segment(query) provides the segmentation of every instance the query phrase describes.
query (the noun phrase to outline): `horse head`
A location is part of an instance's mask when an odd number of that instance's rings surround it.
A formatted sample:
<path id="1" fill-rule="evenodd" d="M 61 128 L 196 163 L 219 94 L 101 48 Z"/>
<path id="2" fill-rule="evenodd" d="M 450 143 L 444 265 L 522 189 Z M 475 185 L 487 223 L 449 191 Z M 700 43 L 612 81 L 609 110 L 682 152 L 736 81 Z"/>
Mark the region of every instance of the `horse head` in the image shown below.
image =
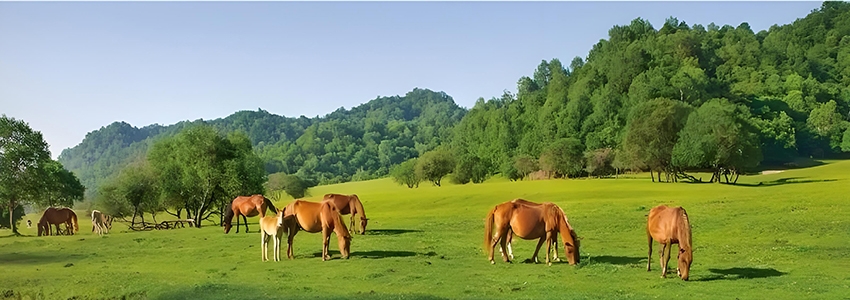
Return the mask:
<path id="1" fill-rule="evenodd" d="M 350 254 L 350 249 L 351 241 L 352 237 L 349 235 L 341 235 L 337 234 L 340 251 L 341 255 L 344 259 L 348 259 Z"/>
<path id="2" fill-rule="evenodd" d="M 365 235 L 366 227 L 369 219 L 361 216 L 360 229 L 361 229 L 360 233 L 361 235 Z"/>
<path id="3" fill-rule="evenodd" d="M 580 250 L 579 252 L 580 244 L 580 238 L 578 238 L 574 230 L 570 229 L 570 240 L 563 239 L 565 255 L 570 265 L 575 265 L 580 263 Z"/>
<path id="4" fill-rule="evenodd" d="M 688 281 L 689 275 L 689 270 L 693 259 L 691 249 L 684 249 L 680 247 L 678 257 L 677 275 L 684 281 Z"/>

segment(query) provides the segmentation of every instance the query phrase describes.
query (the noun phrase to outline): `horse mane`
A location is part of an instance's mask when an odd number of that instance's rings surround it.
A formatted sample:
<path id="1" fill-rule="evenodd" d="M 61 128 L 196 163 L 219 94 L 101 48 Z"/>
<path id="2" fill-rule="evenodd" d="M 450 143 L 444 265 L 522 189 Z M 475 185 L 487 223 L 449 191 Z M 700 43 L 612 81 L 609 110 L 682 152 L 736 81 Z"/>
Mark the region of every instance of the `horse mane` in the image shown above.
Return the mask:
<path id="1" fill-rule="evenodd" d="M 350 197 L 355 199 L 354 200 L 357 212 L 361 215 L 361 219 L 365 219 L 367 218 L 365 212 L 362 202 L 356 194 L 351 194 Z"/>
<path id="2" fill-rule="evenodd" d="M 234 217 L 234 213 L 232 208 L 234 200 L 236 199 L 232 200 L 231 200 L 230 204 L 228 207 L 228 209 L 225 209 L 224 220 L 225 224 L 231 224 L 232 222 L 232 218 Z"/>
<path id="3" fill-rule="evenodd" d="M 692 246 L 691 227 L 689 221 L 688 215 L 684 208 L 680 208 L 681 212 L 681 216 L 679 219 L 679 231 L 678 229 L 679 234 L 678 238 L 680 247 L 684 248 L 687 251 L 692 251 Z"/>
<path id="4" fill-rule="evenodd" d="M 276 214 L 278 210 L 277 209 L 273 204 L 271 200 L 270 200 L 264 196 L 261 195 L 263 198 L 264 203 Z M 231 212 L 232 214 L 232 210 L 231 208 Z M 263 213 L 265 213 L 264 211 Z"/>

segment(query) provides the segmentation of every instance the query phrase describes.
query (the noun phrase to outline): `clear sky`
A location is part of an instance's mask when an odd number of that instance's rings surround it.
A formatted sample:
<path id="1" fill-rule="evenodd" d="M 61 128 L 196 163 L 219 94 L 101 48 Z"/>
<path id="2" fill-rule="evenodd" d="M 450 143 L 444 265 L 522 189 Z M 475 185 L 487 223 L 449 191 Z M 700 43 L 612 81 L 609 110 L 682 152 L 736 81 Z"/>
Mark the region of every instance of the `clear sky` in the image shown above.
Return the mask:
<path id="1" fill-rule="evenodd" d="M 322 116 L 340 107 L 350 108 L 380 96 L 402 95 L 416 87 L 447 92 L 460 106 L 471 107 L 479 96 L 487 99 L 501 95 L 504 89 L 515 91 L 520 76 L 530 76 L 542 59 L 558 58 L 566 65 L 576 56 L 585 57 L 592 45 L 605 37 L 613 25 L 626 25 L 637 16 L 649 20 L 657 30 L 670 15 L 690 24 L 738 25 L 747 21 L 755 32 L 802 18 L 822 3 L 810 2 L 349 2 L 186 2 L 174 3 L 148 2 L 74 3 L 0 2 L 0 113 L 23 120 L 44 134 L 54 158 L 64 149 L 78 145 L 87 133 L 119 120 L 140 127 L 155 123 L 166 125 L 185 120 L 221 118 L 240 110 L 262 109 L 285 116 Z"/>

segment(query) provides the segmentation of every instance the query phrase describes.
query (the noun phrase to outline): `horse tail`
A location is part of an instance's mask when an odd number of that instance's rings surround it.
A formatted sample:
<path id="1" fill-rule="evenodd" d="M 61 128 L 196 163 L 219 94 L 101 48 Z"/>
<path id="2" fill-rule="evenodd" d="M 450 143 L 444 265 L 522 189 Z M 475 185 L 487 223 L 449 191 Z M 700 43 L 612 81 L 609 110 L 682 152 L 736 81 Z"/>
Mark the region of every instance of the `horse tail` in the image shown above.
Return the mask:
<path id="1" fill-rule="evenodd" d="M 269 199 L 264 196 L 263 195 L 264 203 L 268 206 L 266 207 L 270 208 L 276 215 L 278 211 L 277 209 Z M 265 213 L 264 211 L 263 213 Z"/>
<path id="2" fill-rule="evenodd" d="M 492 244 L 492 229 L 494 221 L 494 217 L 497 207 L 494 207 L 488 214 L 486 218 L 485 219 L 485 233 L 484 246 L 485 250 L 490 248 Z"/>
<path id="3" fill-rule="evenodd" d="M 77 221 L 77 216 L 74 212 L 69 210 L 71 219 L 73 223 L 74 229 L 74 233 L 77 233 L 79 229 L 78 220 Z"/>

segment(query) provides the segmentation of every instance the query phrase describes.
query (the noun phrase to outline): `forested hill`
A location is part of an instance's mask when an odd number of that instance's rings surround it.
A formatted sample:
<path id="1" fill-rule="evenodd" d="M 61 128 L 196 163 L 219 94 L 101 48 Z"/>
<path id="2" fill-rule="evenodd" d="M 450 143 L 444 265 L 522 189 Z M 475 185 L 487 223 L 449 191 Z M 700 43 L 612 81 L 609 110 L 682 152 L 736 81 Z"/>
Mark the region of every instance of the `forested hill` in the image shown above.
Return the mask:
<path id="1" fill-rule="evenodd" d="M 185 121 L 169 126 L 153 125 L 137 128 L 123 122 L 117 122 L 89 133 L 80 144 L 61 153 L 59 160 L 66 168 L 76 173 L 91 196 L 99 184 L 116 173 L 133 160 L 143 157 L 154 141 L 175 134 L 185 127 L 198 123 L 206 123 L 226 134 L 238 130 L 248 134 L 269 173 L 282 172 L 298 174 L 321 183 L 341 182 L 353 179 L 367 179 L 386 175 L 389 167 L 434 148 L 448 139 L 452 128 L 464 115 L 467 110 L 458 106 L 451 97 L 442 92 L 436 92 L 425 89 L 415 89 L 403 96 L 380 97 L 349 110 L 339 109 L 323 117 L 307 118 L 303 116 L 296 118 L 275 115 L 263 110 L 237 112 L 225 118 L 210 120 Z"/>

